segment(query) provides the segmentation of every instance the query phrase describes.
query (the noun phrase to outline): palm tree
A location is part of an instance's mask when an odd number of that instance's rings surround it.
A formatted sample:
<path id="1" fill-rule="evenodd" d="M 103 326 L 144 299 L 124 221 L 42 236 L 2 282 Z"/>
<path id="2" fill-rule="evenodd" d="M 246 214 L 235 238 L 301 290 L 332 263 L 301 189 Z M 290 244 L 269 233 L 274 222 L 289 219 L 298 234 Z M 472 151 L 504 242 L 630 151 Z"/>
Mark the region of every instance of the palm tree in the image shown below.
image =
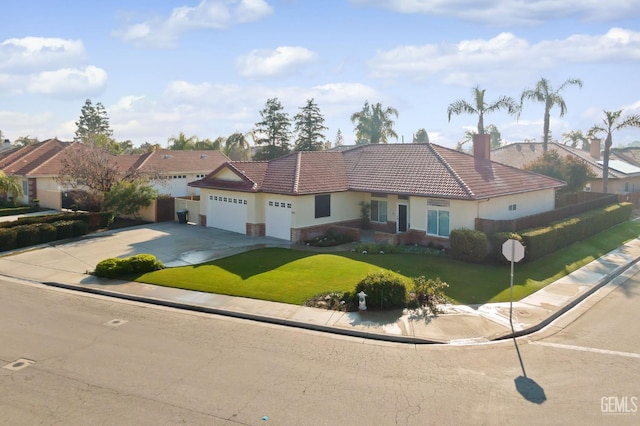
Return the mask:
<path id="1" fill-rule="evenodd" d="M 387 143 L 389 137 L 398 138 L 397 134 L 393 129 L 394 123 L 392 116 L 398 117 L 398 111 L 392 107 L 383 108 L 380 102 L 372 106 L 366 101 L 362 110 L 359 112 L 352 114 L 350 118 L 352 123 L 356 125 L 355 131 L 356 133 L 357 143 L 369 143 L 374 144 L 383 143 Z"/>
<path id="2" fill-rule="evenodd" d="M 183 132 L 180 132 L 177 138 L 173 136 L 168 139 L 169 145 L 169 150 L 190 150 L 194 149 L 195 144 L 198 140 L 197 136 L 192 136 L 188 138 L 186 136 Z"/>
<path id="3" fill-rule="evenodd" d="M 576 85 L 582 88 L 583 82 L 579 79 L 567 79 L 555 92 L 546 78 L 541 78 L 537 83 L 535 89 L 528 89 L 524 90 L 521 96 L 520 107 L 525 99 L 544 103 L 545 107 L 544 113 L 543 136 L 543 150 L 547 152 L 548 143 L 549 139 L 550 111 L 556 104 L 560 109 L 560 117 L 564 116 L 567 110 L 565 101 L 559 94 L 564 88 L 570 85 Z"/>
<path id="4" fill-rule="evenodd" d="M 250 146 L 245 136 L 241 132 L 236 132 L 231 135 L 227 138 L 223 149 L 223 153 L 232 160 L 249 160 L 251 155 L 251 151 Z"/>
<path id="5" fill-rule="evenodd" d="M 576 149 L 580 144 L 580 149 L 587 151 L 590 149 L 589 138 L 583 134 L 581 130 L 573 131 L 566 132 L 562 134 L 563 139 L 562 140 L 563 144 L 568 145 Z"/>
<path id="6" fill-rule="evenodd" d="M 4 198 L 8 195 L 13 198 L 14 203 L 17 198 L 21 198 L 24 195 L 21 183 L 16 176 L 7 176 L 4 172 L 0 171 L 0 193 Z"/>
<path id="7" fill-rule="evenodd" d="M 603 192 L 607 194 L 608 186 L 608 175 L 609 155 L 612 144 L 612 133 L 617 130 L 627 127 L 635 127 L 640 128 L 640 115 L 637 114 L 628 116 L 620 121 L 622 110 L 621 110 L 611 112 L 604 110 L 605 116 L 602 121 L 602 125 L 595 125 L 589 130 L 589 134 L 596 136 L 601 133 L 606 133 L 603 157 Z"/>
<path id="8" fill-rule="evenodd" d="M 502 109 L 506 109 L 509 115 L 515 115 L 520 111 L 520 107 L 513 98 L 505 96 L 500 97 L 498 100 L 490 104 L 486 103 L 484 98 L 486 89 L 480 89 L 477 85 L 473 90 L 473 104 L 461 99 L 456 101 L 449 105 L 448 110 L 448 121 L 450 121 L 452 115 L 459 115 L 465 113 L 467 114 L 478 115 L 478 120 L 477 129 L 479 135 L 485 135 L 484 126 L 484 116 L 489 113 Z"/>

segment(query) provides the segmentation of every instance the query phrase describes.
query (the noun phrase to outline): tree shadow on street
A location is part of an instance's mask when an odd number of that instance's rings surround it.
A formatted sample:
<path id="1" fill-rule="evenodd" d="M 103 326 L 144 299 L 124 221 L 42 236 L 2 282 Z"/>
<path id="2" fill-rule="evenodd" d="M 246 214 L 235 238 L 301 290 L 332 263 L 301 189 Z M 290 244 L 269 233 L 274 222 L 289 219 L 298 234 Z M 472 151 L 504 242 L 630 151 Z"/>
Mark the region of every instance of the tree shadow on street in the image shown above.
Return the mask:
<path id="1" fill-rule="evenodd" d="M 514 381 L 515 383 L 516 389 L 527 401 L 538 404 L 543 404 L 546 400 L 546 396 L 543 388 L 533 379 L 527 376 L 523 361 L 521 356 L 515 336 L 513 339 L 516 350 L 522 371 L 522 375 L 517 377 Z"/>

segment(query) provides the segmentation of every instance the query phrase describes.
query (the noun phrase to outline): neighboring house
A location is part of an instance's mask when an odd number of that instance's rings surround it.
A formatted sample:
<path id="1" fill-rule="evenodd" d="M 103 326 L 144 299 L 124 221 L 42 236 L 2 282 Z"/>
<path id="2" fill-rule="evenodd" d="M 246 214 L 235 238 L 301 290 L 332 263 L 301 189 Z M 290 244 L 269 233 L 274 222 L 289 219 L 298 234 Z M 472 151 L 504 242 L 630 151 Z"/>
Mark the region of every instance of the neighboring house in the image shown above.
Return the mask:
<path id="1" fill-rule="evenodd" d="M 609 163 L 608 184 L 608 193 L 625 194 L 640 191 L 640 167 L 637 162 L 629 161 L 631 152 L 624 156 L 616 154 L 616 150 L 611 150 Z M 602 192 L 603 164 L 601 153 L 601 145 L 599 140 L 592 140 L 590 152 L 557 143 L 548 143 L 548 149 L 557 151 L 560 157 L 572 156 L 585 162 L 595 176 L 586 184 L 585 191 Z M 491 151 L 492 160 L 515 167 L 522 168 L 540 158 L 544 152 L 542 143 L 535 143 L 525 142 L 506 145 Z"/>
<path id="2" fill-rule="evenodd" d="M 22 200 L 15 200 L 21 204 L 29 204 L 38 198 L 40 206 L 59 210 L 63 204 L 63 199 L 67 190 L 57 181 L 63 170 L 64 160 L 70 152 L 81 144 L 75 142 L 64 142 L 57 139 L 50 139 L 36 144 L 0 152 L 0 169 L 8 175 L 15 176 L 22 180 L 24 196 Z M 110 156 L 122 173 L 133 170 L 157 178 L 151 182 L 158 193 L 178 197 L 198 195 L 197 189 L 188 187 L 188 183 L 202 178 L 209 172 L 229 160 L 221 151 L 181 151 L 157 150 L 139 155 L 114 155 Z"/>
<path id="3" fill-rule="evenodd" d="M 254 236 L 268 236 L 298 242 L 326 233 L 332 227 L 360 229 L 362 203 L 369 203 L 372 228 L 380 233 L 375 238 L 395 242 L 426 244 L 431 241 L 447 245 L 450 231 L 457 228 L 474 228 L 476 218 L 491 219 L 513 219 L 550 210 L 555 207 L 555 192 L 564 182 L 534 173 L 490 161 L 489 141 L 485 139 L 474 147 L 475 156 L 431 144 L 386 144 L 362 145 L 340 151 L 296 152 L 267 162 L 226 162 L 202 180 L 189 184 L 201 190 L 199 220 L 201 225 L 219 228 Z"/>
<path id="4" fill-rule="evenodd" d="M 161 194 L 166 194 L 174 197 L 199 196 L 199 188 L 189 187 L 188 183 L 204 178 L 210 171 L 230 160 L 219 150 L 156 150 L 141 155 L 119 156 L 120 157 L 132 157 L 133 161 L 131 167 L 142 174 L 155 176 L 159 178 L 152 181 L 153 187 Z"/>

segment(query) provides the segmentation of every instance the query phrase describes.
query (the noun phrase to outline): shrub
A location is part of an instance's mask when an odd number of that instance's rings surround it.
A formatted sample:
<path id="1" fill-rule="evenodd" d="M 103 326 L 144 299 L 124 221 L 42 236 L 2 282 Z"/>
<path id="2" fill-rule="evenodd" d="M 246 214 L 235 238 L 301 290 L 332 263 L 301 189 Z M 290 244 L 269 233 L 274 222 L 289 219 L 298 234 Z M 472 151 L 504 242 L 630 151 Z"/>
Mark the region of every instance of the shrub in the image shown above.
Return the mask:
<path id="1" fill-rule="evenodd" d="M 366 304 L 369 309 L 385 309 L 400 308 L 406 306 L 407 294 L 406 285 L 407 279 L 397 274 L 387 271 L 381 271 L 370 273 L 362 280 L 357 284 L 354 292 L 356 296 L 362 291 L 367 295 Z"/>
<path id="2" fill-rule="evenodd" d="M 97 276 L 107 278 L 115 278 L 124 274 L 124 269 L 123 267 L 125 262 L 124 259 L 116 258 L 109 258 L 97 263 L 94 273 Z"/>
<path id="3" fill-rule="evenodd" d="M 16 231 L 16 247 L 20 248 L 35 245 L 40 243 L 39 236 L 39 230 L 38 225 L 32 224 L 34 225 L 27 225 L 21 226 L 14 228 Z"/>
<path id="4" fill-rule="evenodd" d="M 486 258 L 488 250 L 487 241 L 487 237 L 484 232 L 467 229 L 453 229 L 450 234 L 449 239 L 451 247 L 450 252 L 453 258 L 466 262 L 479 263 L 481 262 Z"/>
<path id="5" fill-rule="evenodd" d="M 115 219 L 115 215 L 111 212 L 104 212 L 102 213 L 101 214 L 101 219 L 100 226 L 104 228 L 106 228 L 110 227 L 113 223 Z"/>
<path id="6" fill-rule="evenodd" d="M 358 243 L 353 250 L 358 253 L 377 254 L 382 254 L 397 253 L 401 251 L 400 247 L 396 245 L 390 244 L 366 243 Z"/>
<path id="7" fill-rule="evenodd" d="M 351 242 L 353 239 L 347 234 L 338 232 L 338 231 L 330 228 L 326 235 L 316 237 L 309 240 L 303 241 L 307 245 L 319 247 L 326 247 L 335 246 Z"/>
<path id="8" fill-rule="evenodd" d="M 164 265 L 153 255 L 149 254 L 139 254 L 133 256 L 126 259 L 131 265 L 131 271 L 135 273 L 144 273 L 162 269 L 164 269 Z"/>
<path id="9" fill-rule="evenodd" d="M 74 229 L 73 227 L 74 221 L 68 220 L 60 220 L 52 223 L 57 229 L 58 239 L 62 239 L 71 238 L 74 236 Z"/>
<path id="10" fill-rule="evenodd" d="M 73 236 L 80 236 L 85 235 L 88 233 L 89 227 L 88 222 L 84 220 L 76 220 L 72 222 L 72 230 Z"/>
<path id="11" fill-rule="evenodd" d="M 440 280 L 440 278 L 432 279 L 427 279 L 423 276 L 413 279 L 413 288 L 410 294 L 410 300 L 407 307 L 414 308 L 425 308 L 434 316 L 442 312 L 438 307 L 438 305 L 449 302 L 443 291 L 450 286 L 447 283 Z"/>
<path id="12" fill-rule="evenodd" d="M 16 232 L 15 228 L 0 228 L 0 251 L 5 251 L 12 250 L 16 248 L 16 236 L 17 232 Z"/>
<path id="13" fill-rule="evenodd" d="M 156 257 L 150 254 L 140 254 L 125 258 L 109 258 L 102 261 L 97 264 L 94 273 L 97 276 L 107 278 L 117 278 L 128 274 L 137 273 L 144 273 L 162 269 L 165 267 Z"/>
<path id="14" fill-rule="evenodd" d="M 505 242 L 510 239 L 516 239 L 522 243 L 522 238 L 519 234 L 511 232 L 498 232 L 491 235 L 491 257 L 498 262 L 506 264 L 510 263 L 505 257 L 502 252 L 502 247 Z"/>
<path id="15" fill-rule="evenodd" d="M 43 223 L 35 225 L 38 229 L 39 233 L 39 243 L 46 243 L 57 240 L 57 230 L 55 226 L 51 224 L 47 223 Z"/>

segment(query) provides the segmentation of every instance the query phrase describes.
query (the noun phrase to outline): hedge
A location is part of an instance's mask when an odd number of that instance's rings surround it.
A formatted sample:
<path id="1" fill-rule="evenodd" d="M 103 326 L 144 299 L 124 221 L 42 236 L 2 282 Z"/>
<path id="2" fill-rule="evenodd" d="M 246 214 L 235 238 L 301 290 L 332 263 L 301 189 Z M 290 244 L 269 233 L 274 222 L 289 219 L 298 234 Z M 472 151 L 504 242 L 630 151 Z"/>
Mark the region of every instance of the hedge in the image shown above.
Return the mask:
<path id="1" fill-rule="evenodd" d="M 525 261 L 531 261 L 537 259 L 578 241 L 582 240 L 612 227 L 629 219 L 633 208 L 631 203 L 623 202 L 600 208 L 560 221 L 552 223 L 548 226 L 522 231 L 521 235 L 526 251 Z"/>
<path id="2" fill-rule="evenodd" d="M 478 263 L 482 262 L 487 256 L 488 251 L 487 238 L 486 234 L 484 232 L 470 229 L 453 229 L 449 235 L 450 249 L 449 253 L 456 259 L 467 262 Z"/>
<path id="3" fill-rule="evenodd" d="M 88 225 L 86 221 L 82 220 L 67 220 L 50 223 L 33 223 L 5 228 L 0 228 L 0 251 L 6 251 L 40 244 L 67 238 L 77 237 L 88 233 Z"/>
<path id="4" fill-rule="evenodd" d="M 6 251 L 11 250 L 16 248 L 16 236 L 17 232 L 16 232 L 15 228 L 0 228 L 0 251 Z"/>

